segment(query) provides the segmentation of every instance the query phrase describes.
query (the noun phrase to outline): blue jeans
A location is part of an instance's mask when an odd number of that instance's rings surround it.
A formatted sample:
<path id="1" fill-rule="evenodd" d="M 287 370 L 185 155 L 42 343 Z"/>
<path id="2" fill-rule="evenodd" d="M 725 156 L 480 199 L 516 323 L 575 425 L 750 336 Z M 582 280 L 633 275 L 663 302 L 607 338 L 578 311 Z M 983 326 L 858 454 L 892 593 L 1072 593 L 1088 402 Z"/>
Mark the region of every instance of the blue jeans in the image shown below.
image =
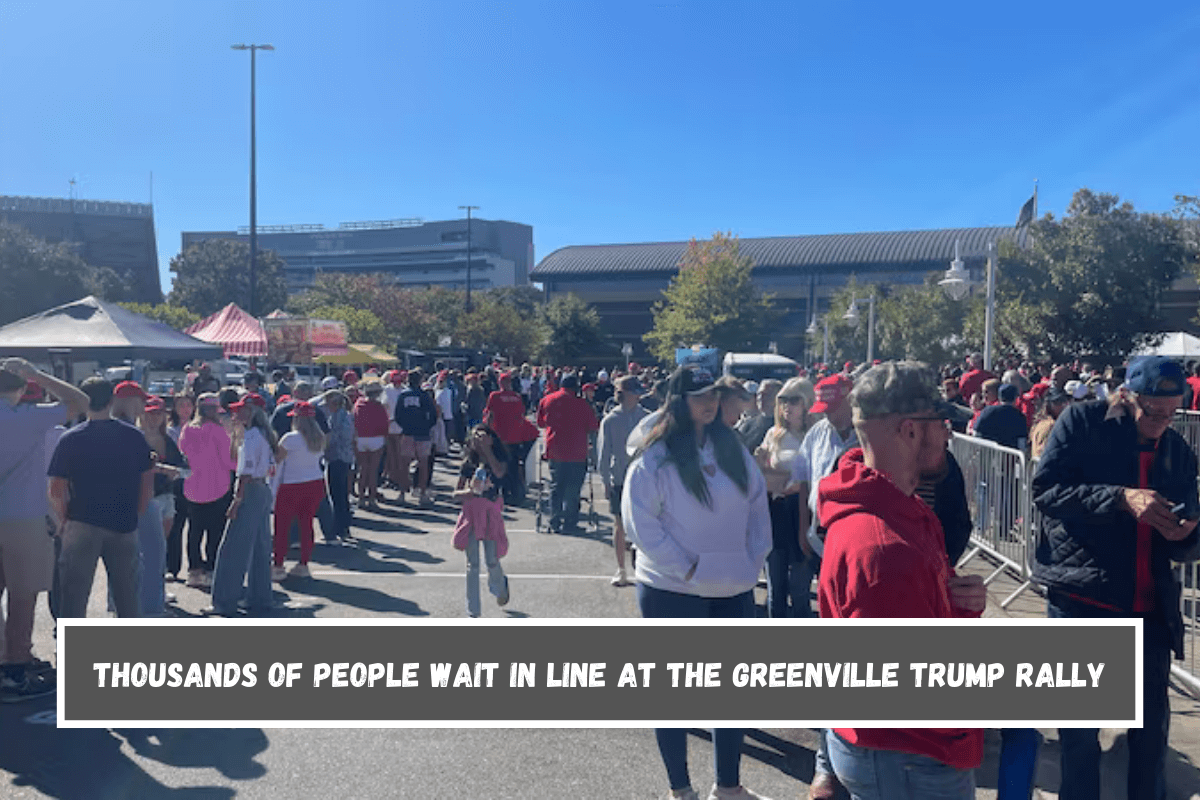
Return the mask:
<path id="1" fill-rule="evenodd" d="M 643 618 L 738 618 L 754 616 L 754 603 L 752 591 L 726 598 L 708 598 L 656 589 L 639 583 L 637 587 L 639 605 Z M 717 784 L 724 787 L 737 787 L 740 783 L 740 750 L 744 734 L 742 729 L 713 729 L 714 762 Z M 687 762 L 687 742 L 685 729 L 655 729 L 655 735 L 672 790 L 679 790 L 691 785 Z"/>
<path id="2" fill-rule="evenodd" d="M 550 494 L 551 506 L 550 528 L 555 531 L 569 530 L 578 527 L 580 498 L 582 486 L 587 473 L 587 462 L 568 462 L 551 460 L 550 464 L 551 480 Z"/>
<path id="3" fill-rule="evenodd" d="M 327 489 L 327 498 L 332 508 L 331 528 L 340 537 L 349 537 L 353 518 L 348 495 L 350 469 L 351 465 L 347 462 L 335 460 L 329 460 L 326 467 Z M 333 538 L 326 530 L 322 521 L 322 530 L 327 540 Z M 321 513 L 320 505 L 317 513 Z"/>
<path id="4" fill-rule="evenodd" d="M 861 747 L 847 742 L 831 730 L 827 730 L 826 736 L 829 758 L 835 774 L 854 800 L 972 800 L 975 790 L 974 771 L 955 768 L 927 756 Z"/>
<path id="5" fill-rule="evenodd" d="M 773 549 L 767 557 L 768 595 L 767 609 L 769 617 L 776 618 L 796 617 L 801 618 L 810 618 L 814 616 L 811 603 L 811 584 L 814 574 L 808 559 L 796 561 L 791 560 L 789 552 L 781 549 Z M 789 611 L 789 598 L 792 606 Z"/>
<path id="6" fill-rule="evenodd" d="M 1037 768 L 1037 757 L 1042 741 L 1041 734 L 1035 729 L 1001 729 L 1002 740 L 998 778 L 998 789 L 997 800 L 1029 800 L 1033 792 Z"/>
<path id="7" fill-rule="evenodd" d="M 150 503 L 146 513 L 139 515 L 137 532 L 139 553 L 139 608 L 141 617 L 160 616 L 165 610 L 165 592 L 164 579 L 166 559 L 166 538 L 163 530 L 162 507 L 156 499 Z"/>
<path id="8" fill-rule="evenodd" d="M 1168 744 L 1170 713 L 1168 693 L 1171 653 L 1170 635 L 1160 615 L 1154 614 L 1145 619 L 1143 642 L 1143 727 L 1128 729 L 1129 764 L 1126 789 L 1130 798 L 1161 800 L 1166 798 L 1165 763 Z M 1060 800 L 1078 800 L 1100 797 L 1100 749 L 1097 729 L 1059 729 L 1062 752 Z M 1048 618 L 1100 618 L 1129 616 L 1076 601 L 1051 591 L 1048 602 Z"/>
<path id="9" fill-rule="evenodd" d="M 468 566 L 466 576 L 466 596 L 468 615 L 476 618 L 481 614 L 480 601 L 480 586 L 479 581 L 480 573 L 479 550 L 481 542 L 470 534 L 465 551 Z M 496 553 L 496 542 L 491 540 L 483 540 L 482 544 L 488 575 L 488 589 L 493 596 L 499 597 L 507 591 L 508 582 Z"/>
<path id="10" fill-rule="evenodd" d="M 262 613 L 270 610 L 272 603 L 271 568 L 272 558 L 272 539 L 269 517 L 272 501 L 271 491 L 263 481 L 252 481 L 246 484 L 242 502 L 234 519 L 229 522 L 218 551 L 211 590 L 213 608 L 222 615 L 231 616 L 237 613 L 238 602 L 245 596 L 251 613 Z M 244 592 L 243 585 L 248 576 L 248 591 Z"/>

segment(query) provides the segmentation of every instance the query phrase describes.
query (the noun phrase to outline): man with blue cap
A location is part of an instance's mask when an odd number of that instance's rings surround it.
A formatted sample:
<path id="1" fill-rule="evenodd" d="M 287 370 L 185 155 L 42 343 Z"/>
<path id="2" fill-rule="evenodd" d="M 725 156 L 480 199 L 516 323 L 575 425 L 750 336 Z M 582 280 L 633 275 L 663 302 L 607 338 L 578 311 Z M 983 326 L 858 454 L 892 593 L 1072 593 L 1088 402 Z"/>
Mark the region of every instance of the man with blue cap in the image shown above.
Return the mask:
<path id="1" fill-rule="evenodd" d="M 1056 422 L 1032 483 L 1033 500 L 1046 518 L 1037 542 L 1034 578 L 1048 588 L 1048 616 L 1059 618 L 1133 617 L 1143 619 L 1143 728 L 1128 731 L 1129 760 L 1128 793 L 1131 798 L 1166 798 L 1164 770 L 1170 715 L 1167 693 L 1171 654 L 1183 657 L 1183 629 L 1178 586 L 1170 562 L 1195 560 L 1198 548 L 1197 458 L 1184 439 L 1169 426 L 1184 394 L 1185 377 L 1179 364 L 1164 357 L 1144 357 L 1130 364 L 1125 385 L 1107 399 L 1069 405 Z M 1097 729 L 1061 729 L 1062 763 L 1061 800 L 1100 797 L 1100 749 Z"/>

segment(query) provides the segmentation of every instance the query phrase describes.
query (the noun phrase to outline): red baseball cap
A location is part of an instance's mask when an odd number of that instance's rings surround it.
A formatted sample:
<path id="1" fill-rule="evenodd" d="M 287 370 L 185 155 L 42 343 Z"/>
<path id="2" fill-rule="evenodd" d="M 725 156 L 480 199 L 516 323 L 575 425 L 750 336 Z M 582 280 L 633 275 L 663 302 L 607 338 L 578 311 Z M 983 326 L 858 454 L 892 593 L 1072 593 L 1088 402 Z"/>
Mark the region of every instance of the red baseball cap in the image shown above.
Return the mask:
<path id="1" fill-rule="evenodd" d="M 157 396 L 150 396 L 145 403 L 145 411 L 150 412 L 157 412 L 165 410 L 165 405 L 163 399 Z"/>
<path id="2" fill-rule="evenodd" d="M 352 385 L 358 382 L 359 378 L 357 374 L 352 370 L 348 370 L 343 373 L 342 379 L 344 384 Z"/>
<path id="3" fill-rule="evenodd" d="M 294 406 L 292 410 L 288 412 L 288 417 L 316 417 L 316 407 L 305 401 L 298 401 Z"/>
<path id="4" fill-rule="evenodd" d="M 597 385 L 594 383 L 587 383 L 582 386 L 582 391 L 594 391 L 597 389 Z"/>
<path id="5" fill-rule="evenodd" d="M 277 400 L 277 404 L 282 405 L 292 401 L 291 395 L 285 394 L 280 396 Z"/>
<path id="6" fill-rule="evenodd" d="M 146 400 L 150 396 L 144 391 L 140 385 L 132 381 L 124 381 L 116 385 L 113 391 L 114 398 L 130 398 L 134 397 Z"/>
<path id="7" fill-rule="evenodd" d="M 40 385 L 33 381 L 27 381 L 24 392 L 19 402 L 29 402 L 43 399 L 45 395 L 43 390 Z"/>
<path id="8" fill-rule="evenodd" d="M 229 410 L 235 411 L 243 408 L 249 404 L 255 405 L 261 408 L 265 408 L 266 404 L 265 399 L 260 395 L 256 393 L 248 393 L 239 400 L 229 405 Z"/>
<path id="9" fill-rule="evenodd" d="M 837 408 L 848 396 L 853 386 L 852 379 L 842 374 L 837 374 L 823 379 L 816 384 L 815 390 L 817 399 L 813 406 L 809 409 L 810 413 L 827 413 L 830 409 Z"/>

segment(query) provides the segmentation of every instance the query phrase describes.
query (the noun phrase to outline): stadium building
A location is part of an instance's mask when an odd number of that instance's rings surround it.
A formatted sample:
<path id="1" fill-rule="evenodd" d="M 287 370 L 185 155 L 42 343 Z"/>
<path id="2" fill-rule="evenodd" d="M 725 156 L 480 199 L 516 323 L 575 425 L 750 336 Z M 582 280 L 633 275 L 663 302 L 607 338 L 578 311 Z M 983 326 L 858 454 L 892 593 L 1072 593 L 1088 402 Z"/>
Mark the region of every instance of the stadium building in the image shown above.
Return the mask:
<path id="1" fill-rule="evenodd" d="M 54 198 L 0 196 L 0 219 L 19 226 L 35 236 L 54 244 L 68 243 L 83 260 L 94 267 L 107 267 L 130 278 L 131 300 L 150 303 L 162 303 L 153 209 L 149 204 Z"/>
<path id="2" fill-rule="evenodd" d="M 805 357 L 806 330 L 811 321 L 832 311 L 840 316 L 846 309 L 829 309 L 832 295 L 845 287 L 852 274 L 860 284 L 921 285 L 932 271 L 946 271 L 955 255 L 955 243 L 960 242 L 962 260 L 976 282 L 985 281 L 987 243 L 1013 239 L 1017 232 L 1012 226 L 800 236 L 740 239 L 740 252 L 753 261 L 753 281 L 760 290 L 774 295 L 776 306 L 782 313 L 774 338 L 779 353 L 795 358 Z M 548 298 L 572 292 L 596 308 L 606 331 L 617 348 L 629 342 L 636 358 L 648 357 L 642 335 L 653 328 L 652 305 L 661 299 L 687 249 L 688 242 L 568 246 L 549 254 L 531 271 L 530 280 L 543 286 Z M 1162 329 L 1191 331 L 1196 327 L 1190 320 L 1200 296 L 1195 279 L 1188 275 L 1177 281 L 1162 304 Z"/>
<path id="3" fill-rule="evenodd" d="M 468 227 L 467 219 L 431 222 L 414 219 L 342 223 L 336 228 L 314 225 L 258 226 L 258 249 L 273 251 L 283 259 L 289 291 L 300 291 L 312 285 L 317 273 L 342 274 L 388 273 L 404 286 L 464 289 L 467 281 Z M 527 284 L 533 261 L 532 227 L 523 224 L 472 218 L 470 226 L 470 269 L 472 290 Z M 233 239 L 249 241 L 249 226 L 234 232 L 183 232 L 182 247 L 210 239 Z"/>

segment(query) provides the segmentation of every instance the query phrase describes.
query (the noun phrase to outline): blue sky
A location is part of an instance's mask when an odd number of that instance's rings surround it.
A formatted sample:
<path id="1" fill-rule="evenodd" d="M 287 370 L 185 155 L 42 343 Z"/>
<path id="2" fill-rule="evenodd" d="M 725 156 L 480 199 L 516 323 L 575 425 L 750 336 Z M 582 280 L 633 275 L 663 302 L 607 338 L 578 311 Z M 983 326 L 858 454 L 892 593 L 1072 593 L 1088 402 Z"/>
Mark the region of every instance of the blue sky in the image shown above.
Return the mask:
<path id="1" fill-rule="evenodd" d="M 479 205 L 477 216 L 532 224 L 537 260 L 565 245 L 688 239 L 721 230 L 755 236 L 1011 224 L 1039 178 L 1042 210 L 1061 214 L 1078 187 L 1117 193 L 1143 210 L 1169 210 L 1176 193 L 1200 194 L 1200 161 L 1194 153 L 1200 122 L 1200 5 L 1193 2 L 772 2 L 522 0 L 415 2 L 71 2 L 4 0 L 0 10 L 0 194 L 66 197 L 73 176 L 81 198 L 147 202 L 151 175 L 164 291 L 183 230 L 228 230 L 248 223 L 249 55 L 228 49 L 236 42 L 270 42 L 279 49 L 258 56 L 258 217 L 260 225 L 420 217 L 430 220 L 457 218 L 461 204 Z"/>

